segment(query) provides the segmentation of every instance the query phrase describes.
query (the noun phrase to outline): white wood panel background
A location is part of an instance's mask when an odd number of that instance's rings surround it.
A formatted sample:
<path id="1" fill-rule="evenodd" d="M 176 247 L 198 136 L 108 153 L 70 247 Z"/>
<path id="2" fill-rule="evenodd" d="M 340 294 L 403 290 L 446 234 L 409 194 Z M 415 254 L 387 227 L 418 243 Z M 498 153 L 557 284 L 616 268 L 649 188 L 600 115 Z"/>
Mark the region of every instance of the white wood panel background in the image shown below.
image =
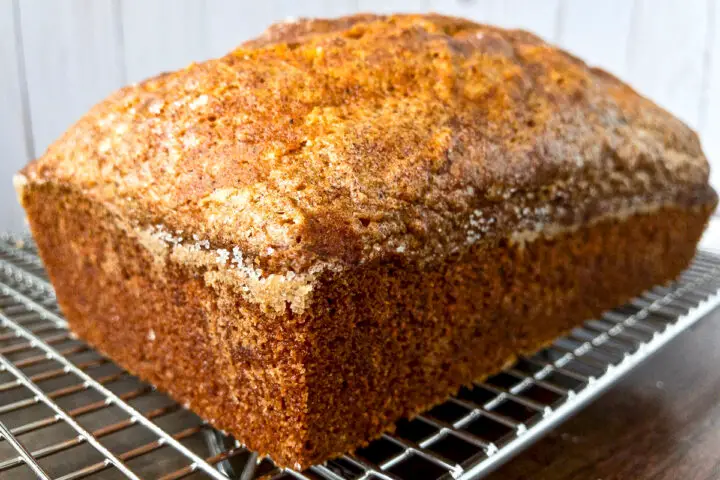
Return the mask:
<path id="1" fill-rule="evenodd" d="M 15 6 L 13 2 L 6 1 L 0 4 L 0 154 L 0 200 L 3 206 L 0 212 L 0 228 L 4 230 L 19 230 L 23 228 L 23 217 L 21 209 L 15 200 L 11 180 L 12 176 L 17 168 L 27 162 L 34 155 L 29 120 L 26 116 L 27 110 L 25 103 L 27 99 L 23 81 L 24 75 L 22 63 L 22 46 L 19 42 L 19 36 L 16 30 Z"/>
<path id="2" fill-rule="evenodd" d="M 94 104 L 125 83 L 124 67 L 122 61 L 122 43 L 118 5 L 114 0 L 72 0 L 66 1 L 18 0 L 18 26 L 23 46 L 25 78 L 20 80 L 27 85 L 32 132 L 35 154 L 41 154 L 47 146 Z"/>
<path id="3" fill-rule="evenodd" d="M 495 24 L 510 28 L 520 28 L 530 30 L 546 39 L 553 41 L 555 40 L 561 12 L 559 0 L 479 0 L 475 1 L 465 0 L 456 1 L 436 0 L 431 0 L 430 4 L 431 10 L 464 17 L 483 23 Z"/>
<path id="4" fill-rule="evenodd" d="M 695 129 L 699 126 L 704 68 L 704 57 L 708 36 L 708 9 L 712 4 L 711 0 L 688 1 L 666 0 L 639 0 L 635 2 L 631 23 L 630 41 L 628 43 L 628 68 L 626 79 L 641 90 L 643 94 L 660 100 L 662 104 Z M 676 36 L 668 33 L 678 31 Z M 646 43 L 653 48 L 645 47 Z"/>
<path id="5" fill-rule="evenodd" d="M 608 69 L 697 129 L 713 166 L 713 184 L 720 188 L 720 0 L 306 0 L 0 0 L 0 203 L 0 230 L 24 229 L 21 210 L 17 206 L 11 184 L 11 174 L 41 152 L 89 108 L 119 86 L 225 53 L 263 30 L 269 23 L 299 16 L 335 16 L 360 11 L 388 12 L 433 11 L 468 17 L 481 22 L 531 30 L 569 50 L 591 63 Z"/>
<path id="6" fill-rule="evenodd" d="M 711 172 L 711 178 L 716 190 L 720 190 L 720 0 L 716 0 L 711 3 L 708 13 L 708 41 L 706 50 L 703 92 L 701 107 L 700 127 L 701 137 L 707 154 L 713 163 L 714 168 Z"/>
<path id="7" fill-rule="evenodd" d="M 123 0 L 119 5 L 121 14 L 122 38 L 122 50 L 126 81 L 135 83 L 162 71 L 176 70 L 207 56 L 208 44 L 205 22 L 201 21 L 204 17 L 204 3 L 193 0 Z"/>
<path id="8" fill-rule="evenodd" d="M 626 0 L 563 0 L 561 7 L 561 16 L 558 28 L 556 41 L 561 45 L 581 57 L 592 63 L 602 66 L 620 78 L 627 79 L 628 65 L 628 42 L 630 38 L 631 24 L 634 2 Z"/>

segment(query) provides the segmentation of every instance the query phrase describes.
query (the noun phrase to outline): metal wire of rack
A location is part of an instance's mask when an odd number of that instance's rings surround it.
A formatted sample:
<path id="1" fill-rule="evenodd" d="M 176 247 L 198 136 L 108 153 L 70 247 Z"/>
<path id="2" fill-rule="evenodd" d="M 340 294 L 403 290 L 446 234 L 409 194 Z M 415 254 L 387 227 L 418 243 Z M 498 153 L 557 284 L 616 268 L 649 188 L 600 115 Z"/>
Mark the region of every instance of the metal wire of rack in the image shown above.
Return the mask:
<path id="1" fill-rule="evenodd" d="M 156 390 L 127 373 L 74 337 L 56 304 L 53 291 L 31 239 L 0 235 L 0 477 L 72 480 L 82 478 L 190 478 L 378 480 L 481 478 L 553 427 L 720 303 L 720 256 L 700 251 L 690 268 L 672 285 L 654 288 L 633 301 L 583 325 L 535 355 L 522 358 L 514 366 L 470 388 L 463 388 L 458 395 L 412 420 L 399 422 L 395 433 L 385 435 L 367 447 L 302 472 L 275 467 L 269 458 L 261 458 Z"/>

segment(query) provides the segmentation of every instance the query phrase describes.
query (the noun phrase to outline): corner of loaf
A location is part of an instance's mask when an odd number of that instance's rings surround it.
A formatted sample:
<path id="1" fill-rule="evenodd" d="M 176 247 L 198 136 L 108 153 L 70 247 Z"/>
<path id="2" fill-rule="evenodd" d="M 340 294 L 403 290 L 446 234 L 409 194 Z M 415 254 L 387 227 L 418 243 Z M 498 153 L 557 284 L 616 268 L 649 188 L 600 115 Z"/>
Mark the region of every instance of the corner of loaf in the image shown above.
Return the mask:
<path id="1" fill-rule="evenodd" d="M 227 55 L 125 87 L 96 106 L 13 180 L 62 310 L 78 335 L 119 363 L 280 465 L 306 467 L 359 447 L 391 428 L 394 422 L 440 402 L 464 384 L 497 371 L 517 355 L 530 352 L 595 315 L 679 274 L 688 264 L 718 197 L 708 183 L 708 164 L 693 130 L 618 80 L 530 34 L 437 15 L 357 16 L 328 20 L 307 20 L 277 25 Z"/>
<path id="2" fill-rule="evenodd" d="M 287 309 L 296 314 L 302 313 L 308 306 L 313 288 L 318 276 L 329 267 L 324 265 L 317 265 L 305 273 L 297 274 L 291 270 L 281 273 L 267 273 L 254 265 L 252 258 L 247 259 L 237 245 L 231 249 L 221 248 L 213 248 L 208 240 L 201 240 L 196 234 L 192 234 L 190 239 L 184 239 L 182 229 L 172 233 L 159 224 L 146 228 L 129 228 L 127 233 L 137 238 L 139 243 L 154 256 L 155 262 L 161 269 L 168 261 L 202 273 L 204 281 L 209 287 L 219 289 L 229 289 L 249 302 L 258 305 L 265 313 L 284 314 Z"/>

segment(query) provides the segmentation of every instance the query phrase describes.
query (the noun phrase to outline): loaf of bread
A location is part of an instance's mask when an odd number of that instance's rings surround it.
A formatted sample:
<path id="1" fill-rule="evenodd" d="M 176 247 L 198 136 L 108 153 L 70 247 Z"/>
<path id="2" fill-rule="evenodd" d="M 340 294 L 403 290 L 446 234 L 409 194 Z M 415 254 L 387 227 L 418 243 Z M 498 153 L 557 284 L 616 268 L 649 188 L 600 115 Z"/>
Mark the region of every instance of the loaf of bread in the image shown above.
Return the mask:
<path id="1" fill-rule="evenodd" d="M 77 334 L 131 372 L 159 387 L 212 423 L 281 465 L 303 468 L 363 445 L 392 427 L 393 423 L 442 401 L 462 385 L 497 371 L 521 353 L 531 352 L 589 318 L 679 274 L 688 264 L 718 197 L 708 184 L 708 164 L 693 130 L 613 77 L 529 34 L 436 15 L 360 16 L 328 20 L 308 20 L 279 24 L 225 56 L 123 88 L 98 105 L 15 178 L 16 187 L 64 314 Z"/>

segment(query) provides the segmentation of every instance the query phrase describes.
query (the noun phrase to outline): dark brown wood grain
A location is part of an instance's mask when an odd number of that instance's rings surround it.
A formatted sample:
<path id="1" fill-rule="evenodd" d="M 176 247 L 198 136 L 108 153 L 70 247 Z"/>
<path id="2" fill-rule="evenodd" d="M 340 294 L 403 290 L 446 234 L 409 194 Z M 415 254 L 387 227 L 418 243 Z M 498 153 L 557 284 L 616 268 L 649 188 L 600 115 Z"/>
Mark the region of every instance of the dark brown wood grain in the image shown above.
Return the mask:
<path id="1" fill-rule="evenodd" d="M 720 479 L 720 308 L 682 334 L 654 356 L 634 370 L 617 385 L 543 439 L 490 476 L 490 480 L 646 480 L 711 480 Z"/>

